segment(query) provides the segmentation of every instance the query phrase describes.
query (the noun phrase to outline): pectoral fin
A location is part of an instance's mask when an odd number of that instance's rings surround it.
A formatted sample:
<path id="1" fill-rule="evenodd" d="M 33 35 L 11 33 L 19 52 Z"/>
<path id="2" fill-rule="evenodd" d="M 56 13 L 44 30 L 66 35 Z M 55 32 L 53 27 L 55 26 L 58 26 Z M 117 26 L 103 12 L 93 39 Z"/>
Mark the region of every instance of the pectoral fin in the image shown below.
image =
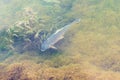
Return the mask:
<path id="1" fill-rule="evenodd" d="M 54 49 L 58 49 L 54 46 L 50 46 L 50 48 Z"/>
<path id="2" fill-rule="evenodd" d="M 60 36 L 59 39 L 60 40 L 64 38 L 64 36 Z"/>

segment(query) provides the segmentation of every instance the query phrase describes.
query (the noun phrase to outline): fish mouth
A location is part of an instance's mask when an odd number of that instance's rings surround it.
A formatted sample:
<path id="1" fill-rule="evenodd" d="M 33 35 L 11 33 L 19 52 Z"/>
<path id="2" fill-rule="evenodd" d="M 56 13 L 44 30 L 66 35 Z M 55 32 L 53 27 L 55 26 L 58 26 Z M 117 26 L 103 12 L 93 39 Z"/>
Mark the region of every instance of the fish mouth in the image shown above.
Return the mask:
<path id="1" fill-rule="evenodd" d="M 47 50 L 46 48 L 41 48 L 40 50 L 43 52 Z"/>
<path id="2" fill-rule="evenodd" d="M 46 50 L 42 49 L 40 50 L 43 52 Z"/>

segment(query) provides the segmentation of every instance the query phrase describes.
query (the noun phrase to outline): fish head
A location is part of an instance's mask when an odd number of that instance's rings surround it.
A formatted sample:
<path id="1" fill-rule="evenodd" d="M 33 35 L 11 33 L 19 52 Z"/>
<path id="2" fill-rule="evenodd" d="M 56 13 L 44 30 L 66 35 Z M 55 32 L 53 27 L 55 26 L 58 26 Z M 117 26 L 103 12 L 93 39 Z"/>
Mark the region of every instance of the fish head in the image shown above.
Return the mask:
<path id="1" fill-rule="evenodd" d="M 47 50 L 49 47 L 49 45 L 45 42 L 44 41 L 41 45 L 41 50 L 42 52 Z"/>

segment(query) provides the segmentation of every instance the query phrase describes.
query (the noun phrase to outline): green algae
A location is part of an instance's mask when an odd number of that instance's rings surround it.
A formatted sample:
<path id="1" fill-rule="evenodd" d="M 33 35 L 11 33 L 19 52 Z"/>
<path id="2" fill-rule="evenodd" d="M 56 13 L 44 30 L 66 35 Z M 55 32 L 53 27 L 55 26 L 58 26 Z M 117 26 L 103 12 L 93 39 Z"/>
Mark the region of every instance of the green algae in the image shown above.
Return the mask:
<path id="1" fill-rule="evenodd" d="M 47 5 L 40 4 L 42 1 L 33 0 L 35 1 L 23 0 L 19 1 L 17 0 L 13 0 L 13 4 L 17 3 L 16 8 L 12 4 L 7 6 L 13 10 L 10 14 L 17 12 L 17 16 L 14 16 L 15 20 L 14 19 L 10 21 L 13 17 L 11 14 L 9 19 L 8 17 L 6 23 L 10 25 L 10 26 L 17 21 L 21 21 L 26 22 L 32 17 L 28 13 L 29 11 L 34 13 L 35 12 L 34 16 L 35 22 L 33 30 L 37 31 L 37 29 L 40 29 L 45 28 L 43 29 L 50 31 L 48 30 L 52 27 L 58 26 L 54 29 L 60 28 L 71 21 L 73 19 L 77 18 L 81 18 L 81 22 L 79 24 L 73 25 L 69 31 L 65 34 L 65 38 L 59 43 L 58 47 L 58 51 L 48 51 L 44 53 L 42 53 L 38 51 L 32 50 L 34 51 L 26 51 L 21 54 L 18 52 L 12 52 L 16 54 L 11 55 L 11 53 L 9 54 L 5 54 L 8 56 L 3 56 L 1 52 L 0 60 L 2 60 L 1 64 L 0 65 L 0 79 L 3 80 L 11 80 L 9 79 L 16 80 L 118 80 L 120 79 L 119 74 L 120 76 L 120 58 L 119 60 L 120 54 L 120 36 L 119 38 L 120 30 L 120 18 L 119 20 L 120 15 L 120 11 L 119 1 L 117 0 L 73 0 L 75 1 L 67 0 L 61 0 L 59 1 L 64 3 L 43 3 Z M 11 44 L 10 42 L 6 41 L 5 40 L 6 35 L 2 36 L 2 40 L 0 36 L 0 43 L 1 41 L 0 48 L 2 52 L 4 50 L 8 49 L 7 50 L 11 49 L 10 47 L 6 47 L 6 45 Z M 20 34 L 20 35 L 24 35 L 26 33 L 22 33 L 21 29 Z M 1 21 L 5 22 L 4 19 L 1 19 L 3 16 L 0 19 Z M 22 8 L 26 8 L 25 10 Z M 28 33 L 30 33 L 28 29 Z M 28 14 L 28 16 L 25 15 Z M 24 4 L 22 3 L 25 2 Z M 65 7 L 64 9 L 62 8 Z M 3 75 L 5 74 L 6 76 Z"/>

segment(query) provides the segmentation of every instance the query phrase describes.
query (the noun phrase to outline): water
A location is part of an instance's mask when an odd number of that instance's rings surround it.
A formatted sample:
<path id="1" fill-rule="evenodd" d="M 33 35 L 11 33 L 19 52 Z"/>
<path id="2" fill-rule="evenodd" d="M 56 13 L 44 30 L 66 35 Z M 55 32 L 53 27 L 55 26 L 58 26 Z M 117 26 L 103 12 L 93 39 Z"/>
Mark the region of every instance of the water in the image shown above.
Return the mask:
<path id="1" fill-rule="evenodd" d="M 120 36 L 119 38 L 120 30 L 120 9 L 119 0 L 61 0 L 5 0 L 1 0 L 0 3 L 1 7 L 0 8 L 0 43 L 1 41 L 0 48 L 0 79 L 3 80 L 119 80 L 120 78 Z M 77 18 L 81 18 L 81 22 L 72 26 L 65 34 L 65 38 L 57 43 L 56 46 L 58 50 L 51 49 L 41 53 L 40 49 L 41 39 L 45 39 L 55 32 L 57 29 L 61 28 L 75 19 L 79 19 Z M 40 31 L 41 38 L 39 39 L 39 33 Z"/>

